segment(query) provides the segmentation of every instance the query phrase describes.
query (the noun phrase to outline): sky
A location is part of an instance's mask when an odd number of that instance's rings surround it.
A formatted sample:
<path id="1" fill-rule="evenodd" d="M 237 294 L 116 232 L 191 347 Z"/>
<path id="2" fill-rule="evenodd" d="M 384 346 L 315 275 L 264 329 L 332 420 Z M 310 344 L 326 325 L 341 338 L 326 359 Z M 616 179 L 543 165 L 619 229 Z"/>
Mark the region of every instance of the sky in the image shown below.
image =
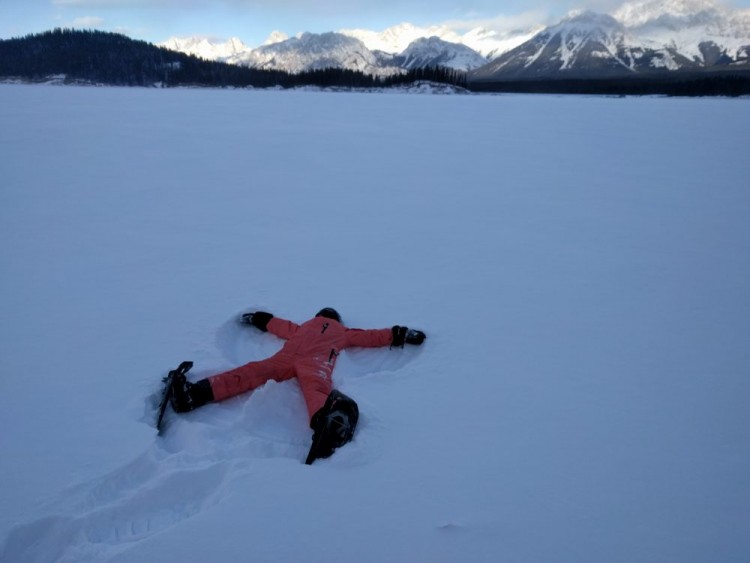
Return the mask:
<path id="1" fill-rule="evenodd" d="M 58 27 L 94 29 L 124 33 L 133 38 L 158 43 L 173 37 L 200 36 L 222 41 L 236 36 L 250 46 L 260 45 L 275 30 L 291 36 L 304 31 L 318 33 L 349 28 L 362 28 L 377 31 L 405 22 L 424 27 L 445 24 L 457 30 L 467 30 L 481 25 L 490 29 L 506 30 L 515 27 L 526 27 L 530 23 L 554 23 L 571 9 L 587 8 L 606 13 L 621 4 L 620 0 L 540 0 L 534 3 L 520 0 L 308 0 L 0 0 L 0 38 L 6 39 L 44 31 Z M 750 0 L 732 0 L 729 5 L 740 8 L 750 7 Z"/>

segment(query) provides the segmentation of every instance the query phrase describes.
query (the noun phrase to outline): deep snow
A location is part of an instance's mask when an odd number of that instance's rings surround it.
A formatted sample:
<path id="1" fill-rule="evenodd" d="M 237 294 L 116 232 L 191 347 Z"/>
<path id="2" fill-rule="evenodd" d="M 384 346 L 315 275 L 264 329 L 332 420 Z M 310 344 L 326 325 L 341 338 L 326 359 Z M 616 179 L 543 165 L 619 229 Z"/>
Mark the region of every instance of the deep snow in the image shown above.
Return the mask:
<path id="1" fill-rule="evenodd" d="M 260 91 L 166 90 L 0 85 L 0 327 L 0 561 L 474 561 L 559 562 L 746 561 L 750 548 L 750 216 L 750 100 L 520 96 L 448 96 Z M 271 384 L 249 395 L 171 419 L 165 437 L 156 438 L 152 411 L 159 378 L 183 359 L 194 360 L 193 380 L 272 353 L 280 346 L 273 337 L 233 323 L 239 312 L 258 307 L 301 322 L 323 306 L 335 306 L 350 326 L 381 328 L 400 322 L 428 332 L 423 348 L 347 351 L 339 359 L 335 380 L 360 403 L 362 418 L 355 440 L 330 459 L 303 466 L 310 435 L 297 383 Z"/>

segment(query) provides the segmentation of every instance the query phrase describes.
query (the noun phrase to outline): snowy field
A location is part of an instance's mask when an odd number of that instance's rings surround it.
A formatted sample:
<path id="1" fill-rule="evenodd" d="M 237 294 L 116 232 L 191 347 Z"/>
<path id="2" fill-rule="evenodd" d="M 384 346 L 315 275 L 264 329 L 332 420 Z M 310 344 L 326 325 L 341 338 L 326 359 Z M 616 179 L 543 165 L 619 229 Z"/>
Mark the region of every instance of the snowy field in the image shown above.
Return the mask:
<path id="1" fill-rule="evenodd" d="M 523 96 L 463 96 L 265 91 L 167 90 L 0 85 L 0 436 L 0 562 L 156 561 L 568 562 L 747 562 L 750 545 L 750 100 Z M 338 387 L 358 401 L 362 414 L 355 440 L 330 459 L 303 465 L 311 436 L 297 382 L 271 383 L 256 392 L 179 417 L 170 412 L 165 437 L 155 436 L 153 408 L 160 377 L 184 359 L 194 360 L 193 380 L 273 353 L 281 344 L 272 336 L 233 322 L 241 311 L 261 309 L 301 322 L 326 305 L 338 308 L 348 326 L 379 329 L 397 323 L 424 330 L 429 338 L 422 348 L 350 350 L 341 355 L 335 376 Z"/>

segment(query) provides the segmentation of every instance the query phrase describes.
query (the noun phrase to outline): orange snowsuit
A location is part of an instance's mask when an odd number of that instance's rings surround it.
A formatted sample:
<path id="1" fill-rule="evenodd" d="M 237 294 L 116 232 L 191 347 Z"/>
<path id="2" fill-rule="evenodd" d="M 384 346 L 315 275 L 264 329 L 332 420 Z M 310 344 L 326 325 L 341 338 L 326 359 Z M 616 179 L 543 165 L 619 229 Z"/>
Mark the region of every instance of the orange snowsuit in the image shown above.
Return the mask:
<path id="1" fill-rule="evenodd" d="M 392 330 L 388 328 L 371 330 L 350 329 L 335 320 L 324 317 L 316 317 L 300 325 L 274 316 L 268 323 L 267 331 L 287 341 L 279 352 L 264 360 L 251 362 L 239 367 L 208 378 L 216 402 L 256 388 L 270 380 L 283 381 L 297 377 L 311 418 L 323 406 L 333 387 L 332 374 L 338 354 L 348 347 L 385 347 L 392 343 Z"/>

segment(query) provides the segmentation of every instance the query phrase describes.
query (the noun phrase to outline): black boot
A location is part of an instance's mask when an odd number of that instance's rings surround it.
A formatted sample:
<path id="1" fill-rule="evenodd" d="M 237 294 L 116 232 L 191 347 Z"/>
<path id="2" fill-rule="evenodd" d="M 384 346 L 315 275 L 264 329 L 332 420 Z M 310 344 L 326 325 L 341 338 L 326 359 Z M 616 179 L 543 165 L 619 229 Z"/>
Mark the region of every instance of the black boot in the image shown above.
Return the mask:
<path id="1" fill-rule="evenodd" d="M 171 402 L 174 411 L 180 413 L 188 412 L 200 407 L 214 400 L 213 393 L 208 379 L 203 379 L 195 383 L 189 382 L 183 374 L 179 374 L 173 379 L 172 386 L 173 384 Z"/>
<path id="2" fill-rule="evenodd" d="M 333 390 L 327 399 L 325 405 L 313 415 L 310 426 L 314 430 L 313 443 L 307 463 L 312 463 L 313 459 L 330 457 L 336 449 L 344 445 L 352 439 L 358 421 L 359 411 L 355 401 L 337 390 Z"/>

